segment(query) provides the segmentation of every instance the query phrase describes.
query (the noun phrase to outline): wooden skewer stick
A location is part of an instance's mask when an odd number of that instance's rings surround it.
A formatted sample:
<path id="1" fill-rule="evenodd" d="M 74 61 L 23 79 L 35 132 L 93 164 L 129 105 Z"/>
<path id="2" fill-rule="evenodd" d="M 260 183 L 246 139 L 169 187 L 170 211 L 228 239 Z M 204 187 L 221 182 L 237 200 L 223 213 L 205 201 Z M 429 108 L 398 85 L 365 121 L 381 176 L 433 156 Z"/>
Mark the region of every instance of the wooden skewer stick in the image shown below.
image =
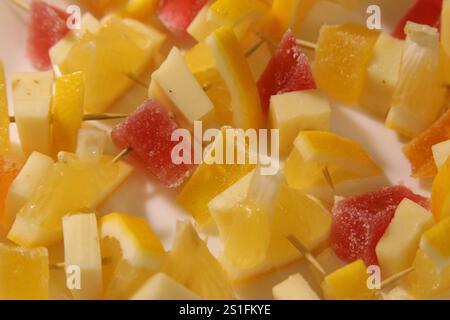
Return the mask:
<path id="1" fill-rule="evenodd" d="M 287 238 L 290 243 L 298 250 L 313 267 L 324 277 L 327 275 L 324 269 L 317 260 L 311 253 L 295 236 L 291 235 L 290 234 Z"/>
<path id="2" fill-rule="evenodd" d="M 85 114 L 83 117 L 83 121 L 90 121 L 105 120 L 122 119 L 127 117 L 129 115 L 123 114 L 103 113 L 99 113 L 101 114 Z M 16 121 L 15 116 L 10 116 L 9 119 L 11 123 L 15 123 Z"/>
<path id="3" fill-rule="evenodd" d="M 333 190 L 335 191 L 335 186 L 329 170 L 328 166 L 325 166 L 322 172 L 326 181 Z"/>
<path id="4" fill-rule="evenodd" d="M 298 45 L 305 48 L 315 50 L 317 49 L 317 44 L 305 40 L 297 39 L 296 41 L 297 45 Z"/>
<path id="5" fill-rule="evenodd" d="M 116 163 L 120 161 L 125 157 L 130 154 L 133 150 L 131 147 L 129 147 L 124 149 L 111 161 L 114 163 Z"/>
<path id="6" fill-rule="evenodd" d="M 20 0 L 10 0 L 10 2 L 14 4 L 20 8 L 25 11 L 30 11 L 30 6 L 26 3 Z"/>
<path id="7" fill-rule="evenodd" d="M 381 282 L 381 289 L 385 289 L 391 285 L 395 284 L 395 283 L 403 278 L 415 270 L 414 266 L 409 268 L 394 275 Z"/>

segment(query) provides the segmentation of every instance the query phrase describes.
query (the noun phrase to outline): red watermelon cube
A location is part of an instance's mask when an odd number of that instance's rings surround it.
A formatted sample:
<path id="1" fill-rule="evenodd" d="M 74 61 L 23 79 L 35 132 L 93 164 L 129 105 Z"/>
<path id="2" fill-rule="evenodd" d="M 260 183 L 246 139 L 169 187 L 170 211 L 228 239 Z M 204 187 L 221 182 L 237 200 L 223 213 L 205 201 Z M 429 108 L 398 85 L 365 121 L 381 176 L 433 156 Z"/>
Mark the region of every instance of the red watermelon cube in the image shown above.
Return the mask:
<path id="1" fill-rule="evenodd" d="M 428 199 L 414 193 L 404 186 L 393 186 L 384 188 L 378 191 L 342 200 L 336 203 L 333 209 L 333 220 L 331 234 L 331 246 L 336 255 L 341 259 L 347 262 L 351 262 L 362 258 L 367 265 L 377 265 L 378 261 L 375 250 L 376 246 L 386 230 L 394 216 L 396 209 L 403 199 L 407 198 L 428 209 L 430 205 Z"/>
<path id="2" fill-rule="evenodd" d="M 392 33 L 392 36 L 402 40 L 406 38 L 404 30 L 406 23 L 410 21 L 421 24 L 425 24 L 430 26 L 440 28 L 440 20 L 442 8 L 442 0 L 417 0 L 405 15 L 399 23 Z"/>
<path id="3" fill-rule="evenodd" d="M 51 67 L 51 63 L 49 55 L 49 50 L 60 40 L 66 35 L 69 30 L 66 23 L 69 16 L 66 12 L 43 1 L 33 1 L 30 8 L 30 19 L 28 39 L 27 49 L 29 57 L 33 66 L 39 70 L 49 70 Z"/>
<path id="4" fill-rule="evenodd" d="M 284 36 L 277 50 L 262 75 L 257 84 L 262 105 L 263 110 L 266 114 L 269 109 L 271 96 L 295 91 L 316 89 L 316 85 L 313 76 L 310 64 L 307 57 L 296 42 L 296 38 L 289 29 Z"/>
<path id="5" fill-rule="evenodd" d="M 204 7 L 208 0 L 163 0 L 160 6 L 158 13 L 158 17 L 168 30 L 170 30 L 177 38 L 183 39 L 188 36 L 186 30 L 197 15 L 200 10 Z"/>
<path id="6" fill-rule="evenodd" d="M 172 134 L 179 126 L 162 105 L 157 100 L 147 100 L 132 114 L 123 122 L 114 128 L 111 135 L 115 145 L 121 149 L 132 148 L 130 156 L 135 162 L 139 164 L 152 176 L 167 187 L 174 188 L 182 184 L 189 176 L 195 166 L 188 164 L 175 164 L 172 158 L 172 150 L 179 143 L 171 140 Z"/>

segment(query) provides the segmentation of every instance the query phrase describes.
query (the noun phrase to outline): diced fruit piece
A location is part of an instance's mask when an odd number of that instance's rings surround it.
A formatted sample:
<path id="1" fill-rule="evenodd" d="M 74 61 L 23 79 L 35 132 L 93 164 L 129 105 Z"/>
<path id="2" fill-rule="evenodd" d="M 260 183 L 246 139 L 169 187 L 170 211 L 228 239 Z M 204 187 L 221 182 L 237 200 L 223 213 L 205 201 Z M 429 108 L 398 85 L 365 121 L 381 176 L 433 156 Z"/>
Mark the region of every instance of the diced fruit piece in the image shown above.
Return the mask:
<path id="1" fill-rule="evenodd" d="M 234 299 L 234 293 L 230 281 L 222 267 L 213 255 L 209 251 L 205 242 L 201 240 L 191 224 L 187 222 L 177 224 L 177 231 L 175 241 L 162 268 L 162 271 L 187 288 L 204 299 Z"/>
<path id="2" fill-rule="evenodd" d="M 401 301 L 408 300 L 415 300 L 415 298 L 409 290 L 403 286 L 400 285 L 395 287 L 388 292 L 386 293 L 382 293 L 383 299 L 384 300 L 403 300 Z"/>
<path id="3" fill-rule="evenodd" d="M 49 51 L 58 41 L 64 37 L 69 30 L 67 26 L 67 21 L 70 15 L 64 11 L 53 6 L 44 1 L 32 1 L 30 9 L 30 17 L 27 49 L 29 57 L 34 67 L 39 70 L 47 70 L 51 68 L 51 63 L 49 55 Z"/>
<path id="4" fill-rule="evenodd" d="M 360 100 L 360 106 L 377 115 L 385 119 L 390 107 L 395 89 L 399 79 L 400 68 L 401 64 L 404 44 L 403 42 L 382 32 L 375 44 L 373 56 L 369 63 L 367 70 L 367 77 Z"/>
<path id="5" fill-rule="evenodd" d="M 230 27 L 226 26 L 215 31 L 207 40 L 207 42 L 211 48 L 216 64 L 217 69 L 225 81 L 231 96 L 231 107 L 233 114 L 233 125 L 237 128 L 247 129 L 250 128 L 259 128 L 262 124 L 262 118 L 260 106 L 260 101 L 250 68 L 244 54 L 241 49 L 238 41 L 233 31 Z"/>
<path id="6" fill-rule="evenodd" d="M 49 54 L 50 58 L 52 64 L 59 67 L 66 57 L 73 45 L 87 32 L 93 34 L 97 33 L 97 32 L 100 27 L 100 22 L 88 12 L 84 14 L 81 18 L 80 25 L 80 29 L 73 29 L 69 32 L 49 50 Z"/>
<path id="7" fill-rule="evenodd" d="M 15 219 L 16 215 L 31 197 L 37 188 L 42 182 L 44 178 L 48 176 L 52 170 L 54 162 L 53 159 L 43 154 L 34 151 L 29 157 L 17 176 L 9 187 L 5 202 L 5 214 L 2 223 L 6 230 L 10 228 Z"/>
<path id="8" fill-rule="evenodd" d="M 27 157 L 31 152 L 36 151 L 46 154 L 50 154 L 50 139 L 51 135 L 50 130 L 51 107 L 53 76 L 52 71 L 47 72 L 25 73 L 17 73 L 13 75 L 12 85 L 13 95 L 13 104 L 16 123 L 23 151 Z"/>
<path id="9" fill-rule="evenodd" d="M 386 184 L 386 179 L 382 171 L 366 152 L 361 145 L 353 141 L 330 132 L 314 131 L 305 131 L 299 133 L 294 142 L 294 147 L 284 167 L 284 174 L 288 183 L 292 187 L 313 195 L 327 202 L 332 203 L 335 195 L 344 196 L 352 196 L 358 193 L 372 191 Z"/>
<path id="10" fill-rule="evenodd" d="M 8 229 L 8 223 L 9 217 L 5 210 L 5 201 L 7 198 L 8 191 L 11 185 L 16 177 L 19 173 L 21 168 L 21 163 L 17 160 L 9 156 L 0 157 L 0 229 L 4 228 L 6 232 Z"/>
<path id="11" fill-rule="evenodd" d="M 440 169 L 436 177 L 433 182 L 431 196 L 431 205 L 433 214 L 436 220 L 439 221 L 445 218 L 450 216 L 450 192 L 449 188 L 450 182 L 450 160 L 447 160 L 443 166 Z"/>
<path id="12" fill-rule="evenodd" d="M 449 266 L 443 270 L 438 270 L 433 260 L 426 252 L 420 249 L 417 252 L 414 262 L 414 270 L 408 277 L 408 281 L 409 287 L 413 295 L 419 299 L 432 299 L 437 297 L 441 294 L 448 292 L 450 285 L 450 266 Z"/>
<path id="13" fill-rule="evenodd" d="M 24 246 L 52 245 L 62 239 L 62 227 L 61 218 L 69 213 L 77 212 L 86 208 L 94 209 L 99 205 L 131 174 L 132 168 L 123 162 L 113 162 L 113 156 L 103 156 L 97 164 L 81 162 L 74 154 L 60 153 L 58 161 L 46 178 L 36 189 L 33 195 L 18 213 L 15 221 L 8 235 L 8 239 Z"/>
<path id="14" fill-rule="evenodd" d="M 364 261 L 360 259 L 339 269 L 331 274 L 325 277 L 322 286 L 323 294 L 327 300 L 368 300 L 376 298 L 377 294 L 377 290 L 372 290 L 368 288 L 367 282 L 369 275 Z"/>
<path id="15" fill-rule="evenodd" d="M 158 16 L 161 21 L 165 26 L 168 29 L 178 37 L 184 39 L 182 38 L 186 38 L 187 34 L 186 30 L 189 26 L 198 13 L 204 6 L 208 0 L 163 0 L 161 4 L 158 12 Z"/>
<path id="16" fill-rule="evenodd" d="M 112 10 L 118 3 L 122 1 L 123 0 L 80 0 L 88 7 L 89 11 L 94 13 L 97 17 L 100 17 Z"/>
<path id="17" fill-rule="evenodd" d="M 160 103 L 154 100 L 148 100 L 123 122 L 113 129 L 111 135 L 116 146 L 122 149 L 129 148 L 133 149 L 130 156 L 137 162 L 144 167 L 149 174 L 157 178 L 159 182 L 170 188 L 174 188 L 180 185 L 189 177 L 190 173 L 193 169 L 193 165 L 183 164 L 175 164 L 171 156 L 173 148 L 179 143 L 171 140 L 172 133 L 179 128 L 178 124 L 172 119 L 167 111 L 162 107 Z"/>
<path id="18" fill-rule="evenodd" d="M 335 255 L 334 251 L 330 248 L 326 248 L 326 249 L 316 256 L 315 259 L 325 272 L 325 274 L 330 274 L 343 267 L 347 264 Z M 309 268 L 314 274 L 319 283 L 323 280 L 323 276 L 317 269 L 314 265 L 310 264 Z"/>
<path id="19" fill-rule="evenodd" d="M 90 214 L 75 214 L 66 216 L 62 218 L 62 223 L 64 242 L 64 261 L 67 275 L 70 276 L 69 270 L 73 265 L 80 273 L 80 287 L 72 290 L 72 294 L 75 299 L 80 299 L 84 300 L 93 299 L 100 299 L 103 290 L 102 281 L 102 261 L 100 251 L 100 244 L 97 223 L 97 219 L 95 213 Z"/>
<path id="20" fill-rule="evenodd" d="M 423 234 L 420 244 L 420 248 L 432 259 L 436 269 L 440 272 L 450 266 L 450 217 L 442 220 L 437 224 Z"/>
<path id="21" fill-rule="evenodd" d="M 301 274 L 296 274 L 289 277 L 284 281 L 278 284 L 272 289 L 273 295 L 276 300 L 320 300 L 318 296 Z"/>
<path id="22" fill-rule="evenodd" d="M 319 91 L 315 90 L 308 90 L 306 91 L 297 91 L 275 95 L 271 98 L 269 119 L 270 127 L 275 129 L 279 129 L 280 137 L 280 154 L 284 155 L 292 150 L 293 143 L 299 132 L 303 130 L 317 130 L 326 131 L 330 129 L 331 111 L 330 104 L 326 97 Z"/>
<path id="23" fill-rule="evenodd" d="M 435 162 L 437 168 L 441 168 L 445 163 L 449 157 L 450 155 L 450 139 L 445 141 L 437 144 L 432 147 L 433 158 Z"/>
<path id="24" fill-rule="evenodd" d="M 263 176 L 260 169 L 257 169 L 252 178 L 246 199 L 232 207 L 228 213 L 231 217 L 228 217 L 230 224 L 227 228 L 227 234 L 222 237 L 224 240 L 224 255 L 231 264 L 238 269 L 249 269 L 256 266 L 265 260 L 270 243 L 271 235 L 271 222 L 274 208 L 273 204 L 277 196 L 280 180 L 278 176 Z"/>
<path id="25" fill-rule="evenodd" d="M 0 242 L 0 300 L 44 300 L 48 299 L 49 269 L 49 263 L 47 248 L 35 248 L 29 249 L 7 245 Z"/>
<path id="26" fill-rule="evenodd" d="M 82 162 L 98 162 L 102 155 L 104 151 L 107 138 L 107 135 L 105 131 L 95 128 L 83 128 L 79 130 L 76 154 Z"/>
<path id="27" fill-rule="evenodd" d="M 208 211 L 208 204 L 211 200 L 255 168 L 255 165 L 247 164 L 237 164 L 231 165 L 224 163 L 208 163 L 203 162 L 197 168 L 191 177 L 184 186 L 177 198 L 177 202 L 193 216 L 198 224 L 203 227 L 210 223 L 211 217 Z M 223 155 L 228 150 L 236 154 L 247 151 L 237 149 L 236 144 L 232 146 L 227 144 L 226 134 L 226 130 L 222 130 L 220 134 L 216 136 L 213 143 L 205 154 L 204 159 L 213 158 L 217 148 L 223 148 Z"/>
<path id="28" fill-rule="evenodd" d="M 263 112 L 268 113 L 271 96 L 294 91 L 307 90 L 316 89 L 316 85 L 314 80 L 309 62 L 307 57 L 296 43 L 296 39 L 291 31 L 287 31 L 278 48 L 270 61 L 261 77 L 257 83 L 262 106 Z"/>
<path id="29" fill-rule="evenodd" d="M 215 29 L 226 25 L 233 26 L 238 38 L 241 38 L 247 31 L 250 25 L 265 14 L 269 8 L 265 3 L 260 0 L 244 0 L 240 1 L 230 0 L 216 0 L 210 7 L 207 16 L 210 28 Z"/>
<path id="30" fill-rule="evenodd" d="M 318 87 L 323 90 L 331 98 L 348 105 L 356 105 L 362 93 L 367 76 L 367 68 L 373 56 L 373 50 L 379 34 L 379 31 L 369 30 L 366 27 L 354 24 L 345 24 L 343 25 L 330 26 L 326 25 L 321 28 L 317 46 L 313 70 L 315 79 Z"/>
<path id="31" fill-rule="evenodd" d="M 165 106 L 174 112 L 180 125 L 193 130 L 193 125 L 194 121 L 202 121 L 205 127 L 210 126 L 209 122 L 213 122 L 214 112 L 214 106 L 202 88 L 188 68 L 183 57 L 177 48 L 173 48 L 166 59 L 162 64 L 159 69 L 152 73 L 152 81 L 149 90 L 149 98 L 160 101 Z"/>
<path id="32" fill-rule="evenodd" d="M 190 49 L 186 51 L 184 58 L 187 65 L 192 74 L 205 71 L 215 67 L 215 61 L 210 48 L 206 42 L 200 42 L 194 46 Z"/>
<path id="33" fill-rule="evenodd" d="M 146 279 L 159 269 L 164 258 L 164 249 L 159 239 L 144 218 L 135 217 L 120 213 L 111 213 L 101 218 L 101 250 L 103 259 L 109 260 L 109 264 L 104 270 L 105 296 L 109 299 L 126 299 L 130 298 Z"/>
<path id="34" fill-rule="evenodd" d="M 138 20 L 145 22 L 149 20 L 158 8 L 159 2 L 158 0 L 132 0 L 128 1 L 124 8 L 121 10 L 121 14 L 126 17 Z"/>
<path id="35" fill-rule="evenodd" d="M 412 168 L 412 176 L 419 178 L 426 178 L 435 176 L 437 172 L 437 168 L 433 156 L 432 147 L 439 143 L 450 139 L 450 111 L 448 111 L 431 126 L 416 137 L 404 147 L 404 152 L 410 163 Z"/>
<path id="36" fill-rule="evenodd" d="M 60 151 L 75 152 L 78 135 L 78 131 L 81 126 L 83 115 L 84 89 L 84 77 L 82 72 L 77 72 L 75 73 L 61 76 L 56 79 L 55 84 L 55 94 L 52 103 L 52 133 L 53 143 L 52 148 L 55 155 Z"/>
<path id="37" fill-rule="evenodd" d="M 8 153 L 10 145 L 10 141 L 9 124 L 10 124 L 9 117 L 7 95 L 7 87 L 6 82 L 3 65 L 2 61 L 0 59 L 0 156 L 4 156 Z"/>
<path id="38" fill-rule="evenodd" d="M 443 107 L 445 94 L 446 90 L 442 83 L 441 75 L 439 33 L 437 29 L 430 27 L 409 22 L 405 28 L 407 35 L 400 73 L 399 82 L 393 96 L 392 107 L 389 112 L 386 121 L 386 125 L 401 134 L 408 137 L 415 137 L 430 126 L 436 119 L 439 115 Z"/>
<path id="39" fill-rule="evenodd" d="M 253 76 L 254 82 L 258 81 L 262 75 L 271 59 L 273 54 L 269 43 L 261 38 L 259 35 L 254 32 L 248 32 L 248 35 L 241 40 L 241 45 L 245 54 Z"/>
<path id="40" fill-rule="evenodd" d="M 338 257 L 348 262 L 361 259 L 368 265 L 377 265 L 378 261 L 375 250 L 376 246 L 390 224 L 392 219 L 399 204 L 406 198 L 415 202 L 425 208 L 429 207 L 428 199 L 415 194 L 407 188 L 403 186 L 393 186 L 384 188 L 378 191 L 357 196 L 339 201 L 333 208 L 333 221 L 331 235 L 331 246 Z"/>
<path id="41" fill-rule="evenodd" d="M 382 272 L 383 277 L 386 278 L 405 270 L 411 266 L 414 260 L 415 255 L 419 246 L 420 238 L 423 232 L 433 225 L 433 218 L 430 212 L 414 202 L 408 199 L 404 199 L 396 209 L 394 217 L 383 235 L 376 246 L 376 253 Z"/>
<path id="42" fill-rule="evenodd" d="M 208 19 L 209 5 L 207 2 L 200 11 L 199 11 L 186 30 L 189 35 L 197 41 L 200 42 L 204 40 L 214 29 L 214 25 L 209 22 Z"/>
<path id="43" fill-rule="evenodd" d="M 446 83 L 450 86 L 450 0 L 443 0 L 443 4 L 441 20 L 441 45 L 443 54 L 444 64 L 444 75 Z"/>
<path id="44" fill-rule="evenodd" d="M 100 113 L 105 111 L 129 89 L 134 83 L 127 75 L 138 76 L 152 66 L 155 52 L 159 49 L 165 37 L 158 31 L 133 20 L 112 17 L 104 22 L 95 34 L 88 32 L 84 33 L 81 38 L 70 50 L 60 68 L 62 75 L 82 71 L 85 77 L 85 111 L 89 113 Z"/>
<path id="45" fill-rule="evenodd" d="M 158 273 L 145 282 L 141 288 L 132 296 L 131 300 L 201 300 L 198 296 L 184 286 L 174 280 L 170 277 L 163 273 Z"/>
<path id="46" fill-rule="evenodd" d="M 436 26 L 440 19 L 442 6 L 442 0 L 416 0 L 415 2 L 396 27 L 392 33 L 393 36 L 399 39 L 406 39 L 405 27 L 409 21 L 421 24 L 432 26 Z"/>

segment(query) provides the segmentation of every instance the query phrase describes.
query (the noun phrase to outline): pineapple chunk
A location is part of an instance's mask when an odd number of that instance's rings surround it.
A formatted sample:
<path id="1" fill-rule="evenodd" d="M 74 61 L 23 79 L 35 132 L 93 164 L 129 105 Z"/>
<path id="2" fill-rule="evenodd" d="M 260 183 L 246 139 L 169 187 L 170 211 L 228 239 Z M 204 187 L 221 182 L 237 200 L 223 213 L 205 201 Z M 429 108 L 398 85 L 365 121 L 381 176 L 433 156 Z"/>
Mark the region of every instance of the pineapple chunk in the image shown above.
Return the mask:
<path id="1" fill-rule="evenodd" d="M 281 94 L 272 96 L 270 103 L 270 113 L 269 120 L 271 128 L 280 129 L 280 154 L 285 155 L 291 151 L 295 139 L 300 131 L 307 130 L 317 130 L 326 131 L 330 129 L 331 110 L 329 102 L 325 96 L 319 90 L 310 90 L 306 91 L 300 91 Z"/>
<path id="2" fill-rule="evenodd" d="M 131 300 L 201 300 L 198 296 L 184 286 L 180 284 L 174 280 L 170 277 L 163 273 L 158 273 L 145 282 L 143 286 L 131 297 Z"/>
<path id="3" fill-rule="evenodd" d="M 262 115 L 259 95 L 248 63 L 241 49 L 235 34 L 230 27 L 226 26 L 215 31 L 211 36 L 207 38 L 207 42 L 211 49 L 219 72 L 225 81 L 231 96 L 231 107 L 233 114 L 233 123 L 234 127 L 243 129 L 254 128 L 260 128 L 262 124 Z"/>
<path id="4" fill-rule="evenodd" d="M 7 88 L 3 65 L 2 61 L 0 59 L 0 156 L 6 155 L 8 153 L 10 146 L 10 142 L 9 123 L 10 125 L 8 110 L 7 92 Z"/>
<path id="5" fill-rule="evenodd" d="M 185 62 L 183 57 L 177 48 L 173 48 L 164 63 L 152 75 L 152 81 L 149 90 L 149 97 L 160 101 L 174 112 L 178 120 L 183 127 L 189 128 L 193 128 L 194 121 L 202 121 L 204 126 L 208 127 L 214 116 L 214 106 L 200 85 L 190 71 Z"/>
<path id="6" fill-rule="evenodd" d="M 437 270 L 440 272 L 450 266 L 450 218 L 445 218 L 433 227 L 424 233 L 421 239 L 420 244 L 420 249 L 424 251 L 432 260 Z"/>
<path id="7" fill-rule="evenodd" d="M 82 162 L 90 162 L 94 163 L 98 162 L 103 154 L 106 145 L 107 135 L 105 131 L 95 128 L 84 128 L 79 131 L 78 138 L 76 154 Z"/>
<path id="8" fill-rule="evenodd" d="M 396 39 L 385 33 L 382 33 L 375 44 L 373 56 L 369 64 L 367 71 L 367 77 L 363 91 L 360 100 L 360 106 L 381 117 L 385 118 L 391 106 L 392 98 L 399 79 L 400 69 L 404 45 L 403 41 Z"/>
<path id="9" fill-rule="evenodd" d="M 165 252 L 160 240 L 148 224 L 145 219 L 131 216 L 120 213 L 111 213 L 101 218 L 101 244 L 102 258 L 110 262 L 104 267 L 105 298 L 110 299 L 127 299 L 131 297 L 139 287 L 146 280 L 159 269 L 163 260 Z"/>
<path id="10" fill-rule="evenodd" d="M 112 156 L 103 156 L 97 164 L 81 162 L 75 155 L 67 153 L 59 153 L 59 159 L 45 179 L 39 186 L 34 194 L 18 213 L 15 221 L 8 235 L 8 239 L 16 243 L 26 246 L 53 245 L 62 239 L 62 227 L 61 218 L 67 214 L 89 208 L 94 209 L 102 203 L 132 172 L 132 167 L 122 162 L 114 163 Z"/>
<path id="11" fill-rule="evenodd" d="M 159 0 L 130 0 L 125 6 L 121 13 L 123 16 L 145 22 L 149 20 L 149 19 L 155 12 L 158 8 L 159 4 Z"/>
<path id="12" fill-rule="evenodd" d="M 432 146 L 432 149 L 434 160 L 436 164 L 437 168 L 441 168 L 446 162 L 450 155 L 450 140 L 445 141 Z"/>
<path id="13" fill-rule="evenodd" d="M 383 273 L 383 277 L 387 278 L 408 268 L 412 265 L 417 250 L 419 246 L 420 238 L 423 232 L 433 225 L 433 218 L 432 214 L 421 206 L 408 199 L 404 199 L 397 208 L 394 217 L 376 247 L 376 253 Z"/>
<path id="14" fill-rule="evenodd" d="M 445 80 L 448 85 L 450 85 L 450 0 L 444 0 L 443 3 L 441 22 L 441 43 L 443 55 L 445 69 L 444 70 Z"/>
<path id="15" fill-rule="evenodd" d="M 408 22 L 405 28 L 407 38 L 403 55 L 399 82 L 393 96 L 392 107 L 389 112 L 386 121 L 386 125 L 401 134 L 408 137 L 414 137 L 429 127 L 436 119 L 439 115 L 444 105 L 444 101 L 446 90 L 442 84 L 441 73 L 439 35 L 438 29 L 427 26 Z"/>
<path id="16" fill-rule="evenodd" d="M 187 33 L 193 37 L 193 38 L 199 42 L 203 40 L 214 30 L 214 26 L 208 21 L 208 16 L 209 6 L 207 3 L 198 13 L 197 15 L 187 28 Z"/>
<path id="17" fill-rule="evenodd" d="M 289 277 L 284 281 L 278 284 L 272 289 L 273 295 L 276 300 L 320 300 L 316 293 L 311 287 L 307 281 L 303 278 L 301 274 L 296 274 Z"/>
<path id="18" fill-rule="evenodd" d="M 80 272 L 80 288 L 76 288 L 71 291 L 74 298 L 83 300 L 100 298 L 102 291 L 102 262 L 101 258 L 99 238 L 96 215 L 93 213 L 91 214 L 76 214 L 63 217 L 62 222 L 64 245 L 65 265 L 66 269 L 75 266 L 79 268 Z M 68 277 L 71 274 L 67 273 Z"/>
<path id="19" fill-rule="evenodd" d="M 38 152 L 33 152 L 29 157 L 18 175 L 12 183 L 9 188 L 5 203 L 5 228 L 8 229 L 10 228 L 15 219 L 16 215 L 31 197 L 44 178 L 50 174 L 52 170 L 54 162 L 52 158 Z"/>
<path id="20" fill-rule="evenodd" d="M 7 245 L 0 242 L 0 300 L 44 300 L 48 299 L 49 281 L 49 263 L 48 252 L 46 248 L 37 248 L 29 249 Z"/>
<path id="21" fill-rule="evenodd" d="M 17 127 L 23 151 L 26 156 L 30 155 L 34 150 L 46 154 L 50 154 L 50 130 L 51 116 L 50 112 L 51 108 L 53 73 L 49 72 L 21 73 L 15 73 L 13 76 L 12 86 L 13 94 L 13 104 L 16 122 Z"/>

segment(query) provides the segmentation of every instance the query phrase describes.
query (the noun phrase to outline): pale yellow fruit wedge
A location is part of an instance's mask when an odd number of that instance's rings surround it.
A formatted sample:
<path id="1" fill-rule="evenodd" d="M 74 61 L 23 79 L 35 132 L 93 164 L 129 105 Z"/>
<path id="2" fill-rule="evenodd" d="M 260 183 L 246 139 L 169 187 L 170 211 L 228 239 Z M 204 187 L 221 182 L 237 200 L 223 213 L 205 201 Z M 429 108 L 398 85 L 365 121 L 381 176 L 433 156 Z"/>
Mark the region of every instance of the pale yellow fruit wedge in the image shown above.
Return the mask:
<path id="1" fill-rule="evenodd" d="M 273 295 L 276 300 L 320 300 L 317 294 L 311 287 L 301 274 L 292 275 L 282 282 L 273 287 L 272 291 Z"/>
<path id="2" fill-rule="evenodd" d="M 0 155 L 5 155 L 9 152 L 10 143 L 9 124 L 10 124 L 8 108 L 7 91 L 7 86 L 4 71 L 3 64 L 0 59 Z"/>
<path id="3" fill-rule="evenodd" d="M 450 140 L 445 141 L 432 146 L 433 157 L 436 165 L 439 169 L 443 166 L 449 157 L 450 155 Z"/>

